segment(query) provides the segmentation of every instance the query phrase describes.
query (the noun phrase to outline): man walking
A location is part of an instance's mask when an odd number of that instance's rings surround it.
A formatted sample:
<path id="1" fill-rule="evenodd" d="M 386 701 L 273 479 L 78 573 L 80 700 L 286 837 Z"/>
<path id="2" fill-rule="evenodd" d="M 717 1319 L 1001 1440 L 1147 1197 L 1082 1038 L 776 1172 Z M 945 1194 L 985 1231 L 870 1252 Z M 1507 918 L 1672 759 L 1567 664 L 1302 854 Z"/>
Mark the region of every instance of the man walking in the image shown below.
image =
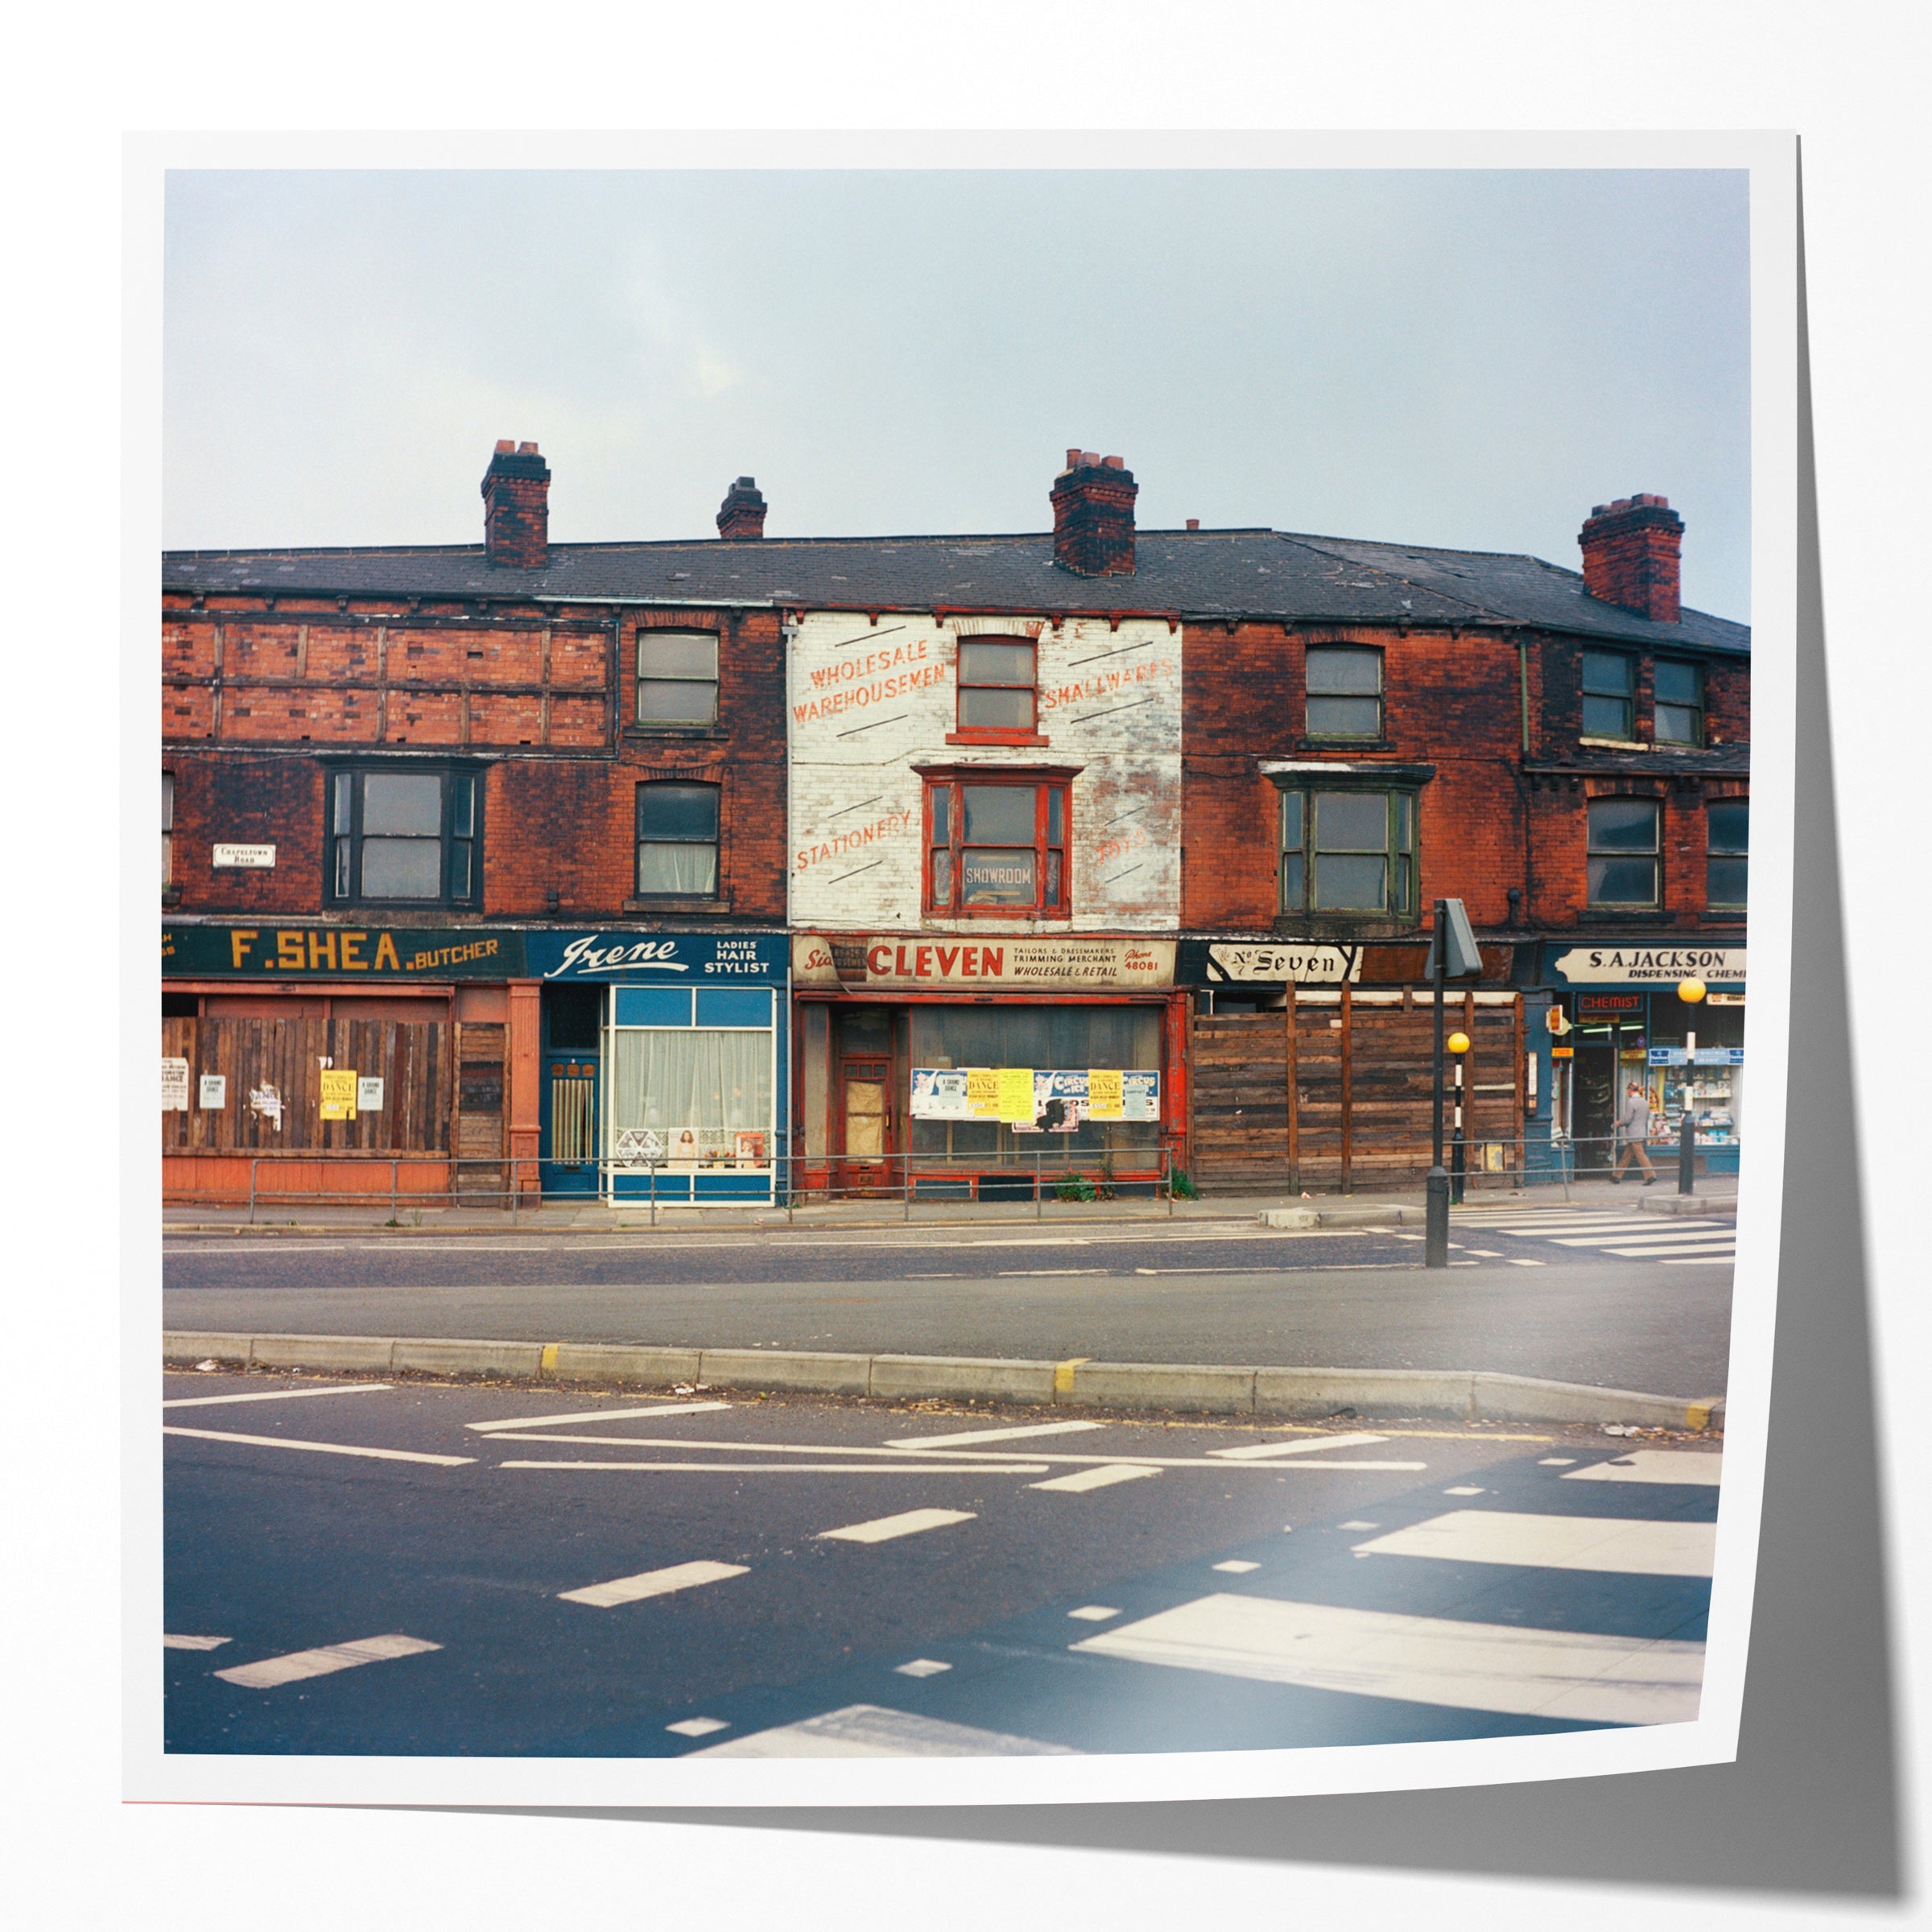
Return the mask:
<path id="1" fill-rule="evenodd" d="M 1624 1168 L 1633 1155 L 1645 1174 L 1644 1186 L 1652 1185 L 1657 1177 L 1646 1149 L 1651 1108 L 1644 1088 L 1639 1082 L 1630 1081 L 1618 1121 L 1625 1142 L 1611 1178 L 1612 1184 L 1620 1184 Z"/>

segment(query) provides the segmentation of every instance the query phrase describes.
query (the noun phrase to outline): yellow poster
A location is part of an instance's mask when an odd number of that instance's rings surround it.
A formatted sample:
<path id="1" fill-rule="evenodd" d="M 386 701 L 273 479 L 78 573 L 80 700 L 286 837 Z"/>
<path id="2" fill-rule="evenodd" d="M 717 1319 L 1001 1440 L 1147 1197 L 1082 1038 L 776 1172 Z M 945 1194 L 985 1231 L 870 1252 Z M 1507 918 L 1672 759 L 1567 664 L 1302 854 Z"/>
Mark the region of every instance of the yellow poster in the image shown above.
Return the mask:
<path id="1" fill-rule="evenodd" d="M 1088 1072 L 1088 1113 L 1090 1118 L 1116 1121 L 1124 1117 L 1122 1075 L 1120 1070 L 1089 1069 Z"/>
<path id="2" fill-rule="evenodd" d="M 1002 1067 L 996 1070 L 997 1085 L 997 1117 L 1006 1123 L 1035 1121 L 1034 1078 L 1033 1069 Z"/>
<path id="3" fill-rule="evenodd" d="M 323 1069 L 320 1073 L 320 1117 L 324 1120 L 354 1120 L 357 1117 L 357 1071 L 353 1069 Z"/>
<path id="4" fill-rule="evenodd" d="M 997 1120 L 1002 1117 L 999 1108 L 999 1075 L 994 1069 L 970 1068 L 966 1071 L 968 1104 L 970 1118 Z"/>

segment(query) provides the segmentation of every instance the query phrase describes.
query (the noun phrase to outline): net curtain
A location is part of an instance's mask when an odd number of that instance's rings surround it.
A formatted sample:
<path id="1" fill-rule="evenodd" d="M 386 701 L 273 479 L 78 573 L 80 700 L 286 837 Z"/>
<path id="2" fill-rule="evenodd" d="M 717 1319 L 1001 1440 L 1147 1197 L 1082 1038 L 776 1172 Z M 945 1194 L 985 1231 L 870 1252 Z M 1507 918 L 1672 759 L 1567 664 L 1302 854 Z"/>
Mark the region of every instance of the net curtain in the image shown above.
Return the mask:
<path id="1" fill-rule="evenodd" d="M 735 1152 L 734 1134 L 741 1129 L 764 1133 L 769 1159 L 772 1099 L 772 1034 L 764 1029 L 615 1030 L 610 1059 L 611 1117 L 613 1137 L 630 1129 L 650 1129 L 666 1144 L 665 1160 L 730 1158 Z"/>

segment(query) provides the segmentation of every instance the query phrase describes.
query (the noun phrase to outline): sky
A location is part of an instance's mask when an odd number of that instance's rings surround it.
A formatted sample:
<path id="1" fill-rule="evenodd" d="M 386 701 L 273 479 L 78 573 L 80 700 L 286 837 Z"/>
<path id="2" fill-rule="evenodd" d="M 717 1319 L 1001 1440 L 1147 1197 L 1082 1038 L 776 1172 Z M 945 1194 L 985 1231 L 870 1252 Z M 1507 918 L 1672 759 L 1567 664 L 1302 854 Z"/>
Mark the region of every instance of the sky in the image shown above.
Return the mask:
<path id="1" fill-rule="evenodd" d="M 1685 604 L 1739 621 L 1750 617 L 1748 177 L 1737 171 L 903 170 L 836 171 L 178 171 L 167 177 L 163 355 L 163 544 L 171 548 L 480 542 L 481 476 L 498 438 L 538 442 L 551 466 L 553 542 L 706 537 L 731 480 L 754 474 L 770 505 L 767 537 L 1045 530 L 1051 485 L 1069 446 L 1121 455 L 1139 482 L 1141 527 L 1245 526 L 1536 555 L 1578 568 L 1577 530 L 1594 504 L 1643 491 L 1664 494 L 1683 518 Z"/>

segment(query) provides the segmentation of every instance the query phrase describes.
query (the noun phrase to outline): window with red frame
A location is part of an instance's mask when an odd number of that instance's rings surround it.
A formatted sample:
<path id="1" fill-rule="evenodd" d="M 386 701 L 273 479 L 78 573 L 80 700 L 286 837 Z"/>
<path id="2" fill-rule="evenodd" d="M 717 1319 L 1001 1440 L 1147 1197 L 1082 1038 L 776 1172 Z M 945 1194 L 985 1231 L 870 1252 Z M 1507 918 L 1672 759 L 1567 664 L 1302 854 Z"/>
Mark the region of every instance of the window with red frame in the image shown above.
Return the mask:
<path id="1" fill-rule="evenodd" d="M 995 739 L 1034 737 L 1037 732 L 1037 647 L 1030 640 L 1001 639 L 962 639 L 958 646 L 957 683 L 957 729 L 960 733 Z"/>
<path id="2" fill-rule="evenodd" d="M 1067 787 L 1065 780 L 960 777 L 929 778 L 927 789 L 927 854 L 925 898 L 927 912 L 968 916 L 1067 916 L 1070 912 L 1071 885 L 1067 861 L 1068 823 Z"/>

